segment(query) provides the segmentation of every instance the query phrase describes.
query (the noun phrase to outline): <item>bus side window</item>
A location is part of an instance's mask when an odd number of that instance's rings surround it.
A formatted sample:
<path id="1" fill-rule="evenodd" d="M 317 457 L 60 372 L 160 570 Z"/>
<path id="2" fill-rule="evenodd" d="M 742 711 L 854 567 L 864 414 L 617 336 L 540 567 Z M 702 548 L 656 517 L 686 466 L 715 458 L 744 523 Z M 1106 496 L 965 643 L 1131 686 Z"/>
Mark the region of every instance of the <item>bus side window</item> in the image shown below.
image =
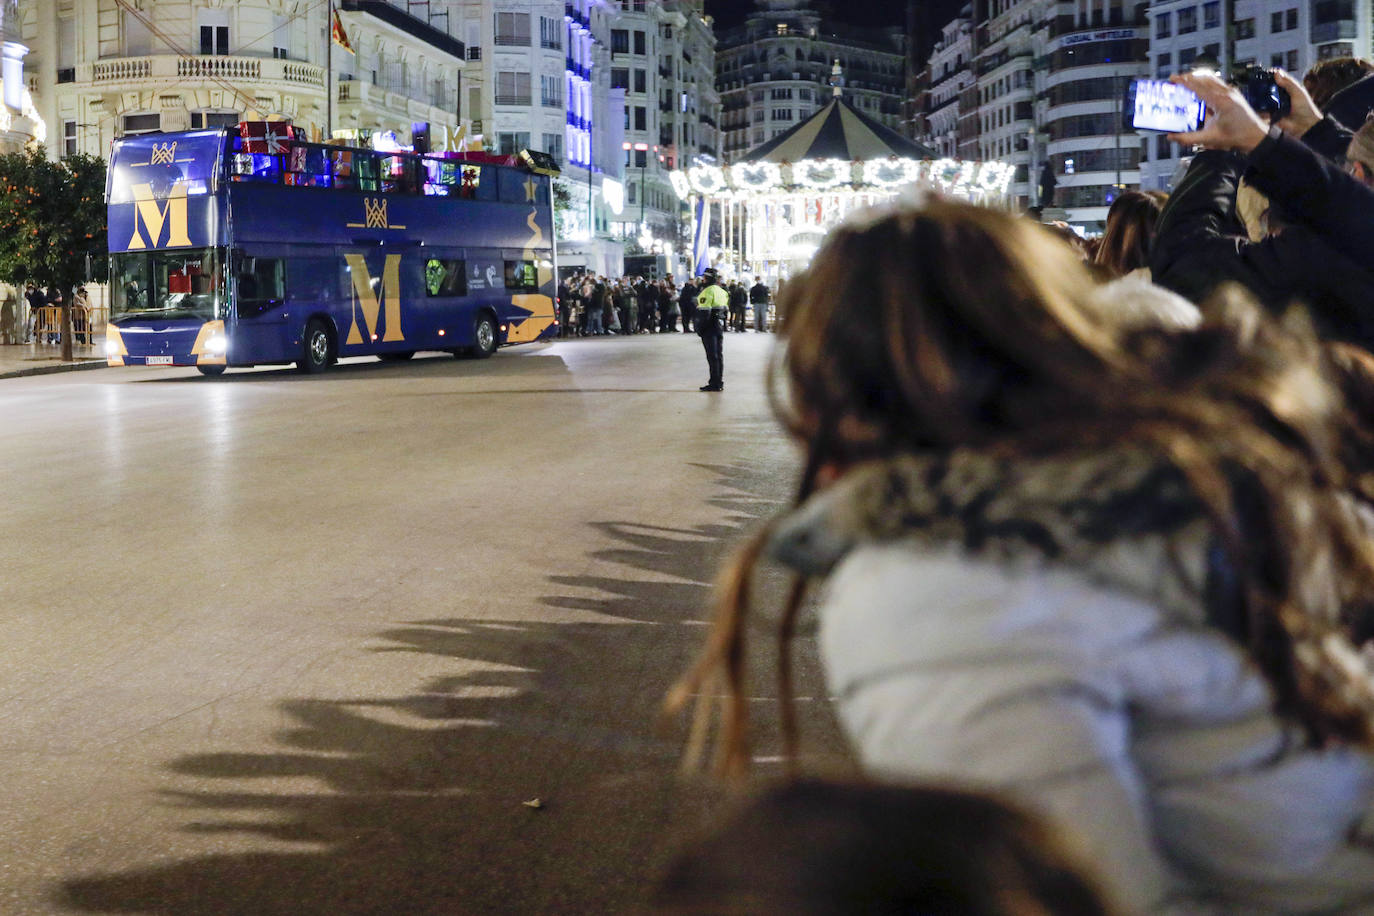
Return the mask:
<path id="1" fill-rule="evenodd" d="M 537 291 L 538 287 L 537 272 L 535 262 L 526 260 L 516 261 L 506 260 L 504 266 L 505 288 L 510 289 L 530 292 Z"/>
<path id="2" fill-rule="evenodd" d="M 388 193 L 415 193 L 418 188 L 416 169 L 417 161 L 411 156 L 397 154 L 381 158 L 382 184 L 382 191 Z"/>
<path id="3" fill-rule="evenodd" d="M 239 317 L 244 318 L 256 317 L 281 304 L 284 297 L 285 277 L 284 260 L 276 258 L 240 257 L 236 281 L 237 296 L 236 305 Z"/>
<path id="4" fill-rule="evenodd" d="M 467 294 L 466 261 L 449 259 L 431 259 L 426 262 L 425 273 L 425 284 L 428 297 L 463 296 Z"/>
<path id="5" fill-rule="evenodd" d="M 326 150 L 333 175 L 334 187 L 341 189 L 352 189 L 357 186 L 354 168 L 353 151 L 348 149 L 330 149 Z"/>
<path id="6" fill-rule="evenodd" d="M 377 157 L 369 153 L 354 151 L 353 158 L 353 165 L 357 180 L 357 189 L 365 191 L 378 191 L 378 166 Z"/>

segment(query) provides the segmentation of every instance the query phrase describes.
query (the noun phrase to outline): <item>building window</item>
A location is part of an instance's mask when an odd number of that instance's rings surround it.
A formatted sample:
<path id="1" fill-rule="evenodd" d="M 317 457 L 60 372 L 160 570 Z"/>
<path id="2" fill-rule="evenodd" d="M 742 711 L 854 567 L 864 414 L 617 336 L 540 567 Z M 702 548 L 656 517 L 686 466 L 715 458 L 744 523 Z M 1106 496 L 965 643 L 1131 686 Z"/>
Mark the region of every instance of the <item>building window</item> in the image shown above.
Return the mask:
<path id="1" fill-rule="evenodd" d="M 561 20 L 540 16 L 540 44 L 542 48 L 558 50 L 562 48 L 562 39 L 565 23 Z"/>
<path id="2" fill-rule="evenodd" d="M 647 129 L 647 119 L 646 108 L 643 106 L 635 106 L 634 111 L 634 130 L 643 131 Z"/>
<path id="3" fill-rule="evenodd" d="M 160 132 L 160 115 L 156 113 L 146 114 L 123 115 L 122 120 L 122 136 L 128 136 Z"/>
<path id="4" fill-rule="evenodd" d="M 1276 33 L 1284 31 L 1283 18 L 1283 11 L 1271 12 L 1271 20 L 1270 33 Z"/>
<path id="5" fill-rule="evenodd" d="M 77 154 L 77 122 L 73 120 L 68 120 L 63 122 L 63 157 L 69 157 Z"/>
<path id="6" fill-rule="evenodd" d="M 1284 67 L 1289 73 L 1295 73 L 1299 71 L 1298 51 L 1295 49 L 1287 52 Z"/>
<path id="7" fill-rule="evenodd" d="M 1197 56 L 1197 51 L 1193 48 L 1188 48 L 1179 50 L 1179 71 L 1185 71 L 1191 68 L 1193 63 Z"/>
<path id="8" fill-rule="evenodd" d="M 634 86 L 633 91 L 640 93 L 646 92 L 646 70 L 638 68 L 634 70 Z"/>
<path id="9" fill-rule="evenodd" d="M 1288 30 L 1296 29 L 1298 26 L 1298 11 L 1295 7 L 1286 11 L 1286 25 Z"/>
<path id="10" fill-rule="evenodd" d="M 495 105 L 531 105 L 531 77 L 528 72 L 510 71 L 498 71 L 496 75 L 496 82 Z"/>
<path id="11" fill-rule="evenodd" d="M 1197 26 L 1197 14 L 1196 7 L 1186 7 L 1178 10 L 1177 31 L 1179 35 L 1190 33 L 1196 30 Z"/>
<path id="12" fill-rule="evenodd" d="M 612 38 L 611 45 L 612 54 L 625 53 L 629 53 L 629 34 L 628 30 L 622 29 L 613 29 L 611 34 Z"/>
<path id="13" fill-rule="evenodd" d="M 1220 5 L 1219 0 L 1209 0 L 1202 5 L 1203 13 L 1203 29 L 1209 29 L 1220 27 Z"/>
<path id="14" fill-rule="evenodd" d="M 1156 76 L 1160 79 L 1166 79 L 1173 71 L 1173 62 L 1172 51 L 1158 56 L 1157 61 Z"/>
<path id="15" fill-rule="evenodd" d="M 192 129 L 224 127 L 236 127 L 241 119 L 237 112 L 207 111 L 195 111 L 190 113 L 190 125 Z"/>
<path id="16" fill-rule="evenodd" d="M 1162 38 L 1170 37 L 1172 35 L 1171 24 L 1171 13 L 1167 12 L 1163 12 L 1156 15 L 1155 20 L 1155 38 Z"/>
<path id="17" fill-rule="evenodd" d="M 544 107 L 563 108 L 563 77 L 559 76 L 541 75 L 540 79 L 541 85 L 541 103 Z"/>
<path id="18" fill-rule="evenodd" d="M 611 68 L 610 88 L 615 89 L 623 89 L 628 90 L 629 86 L 629 68 Z"/>
<path id="19" fill-rule="evenodd" d="M 531 44 L 530 21 L 530 13 L 498 12 L 495 15 L 495 30 L 494 41 L 497 46 L 516 46 L 527 47 Z"/>
<path id="20" fill-rule="evenodd" d="M 551 155 L 558 161 L 562 162 L 564 157 L 563 144 L 564 139 L 562 134 L 558 133 L 544 133 L 542 136 L 543 150 Z"/>
<path id="21" fill-rule="evenodd" d="M 646 55 L 646 32 L 637 29 L 634 33 L 634 53 L 637 55 Z"/>
<path id="22" fill-rule="evenodd" d="M 516 155 L 521 151 L 530 147 L 530 134 L 526 132 L 499 132 L 498 136 L 498 153 L 502 155 Z"/>
<path id="23" fill-rule="evenodd" d="M 1253 17 L 1250 18 L 1235 21 L 1235 37 L 1240 40 L 1255 38 L 1255 21 Z"/>
<path id="24" fill-rule="evenodd" d="M 229 51 L 229 26 L 212 26 L 206 25 L 199 28 L 199 38 L 200 44 L 199 51 L 200 55 L 227 55 Z"/>

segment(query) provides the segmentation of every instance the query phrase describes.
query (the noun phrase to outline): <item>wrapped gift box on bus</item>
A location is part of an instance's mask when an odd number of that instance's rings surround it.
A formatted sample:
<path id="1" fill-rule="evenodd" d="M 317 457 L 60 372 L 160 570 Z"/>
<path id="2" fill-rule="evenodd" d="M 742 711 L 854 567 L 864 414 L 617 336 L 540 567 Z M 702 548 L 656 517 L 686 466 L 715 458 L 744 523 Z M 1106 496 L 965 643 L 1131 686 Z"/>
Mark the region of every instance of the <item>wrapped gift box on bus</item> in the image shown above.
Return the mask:
<path id="1" fill-rule="evenodd" d="M 245 153 L 270 154 L 274 155 L 288 152 L 290 145 L 297 135 L 296 129 L 286 122 L 274 121 L 244 121 L 239 124 L 240 136 L 242 140 L 241 151 Z"/>

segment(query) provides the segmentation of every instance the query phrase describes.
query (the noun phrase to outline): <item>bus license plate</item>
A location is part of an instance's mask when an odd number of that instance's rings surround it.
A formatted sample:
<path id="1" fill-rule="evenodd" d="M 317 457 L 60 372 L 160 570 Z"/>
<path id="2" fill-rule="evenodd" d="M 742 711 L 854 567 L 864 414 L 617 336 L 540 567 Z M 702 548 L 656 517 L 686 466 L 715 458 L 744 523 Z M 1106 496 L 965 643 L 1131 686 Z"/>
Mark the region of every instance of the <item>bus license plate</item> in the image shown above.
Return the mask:
<path id="1" fill-rule="evenodd" d="M 173 357 L 169 355 L 163 355 L 161 356 L 148 356 L 146 359 L 146 365 L 173 365 Z"/>

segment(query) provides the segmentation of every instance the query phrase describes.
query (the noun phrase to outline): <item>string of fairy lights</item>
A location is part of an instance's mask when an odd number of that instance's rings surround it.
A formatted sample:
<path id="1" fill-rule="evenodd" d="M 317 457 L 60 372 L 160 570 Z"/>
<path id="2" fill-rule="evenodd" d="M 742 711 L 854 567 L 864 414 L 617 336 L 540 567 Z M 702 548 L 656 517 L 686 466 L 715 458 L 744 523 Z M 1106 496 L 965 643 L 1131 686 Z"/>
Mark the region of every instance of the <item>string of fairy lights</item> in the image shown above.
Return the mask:
<path id="1" fill-rule="evenodd" d="M 811 159 L 790 163 L 762 162 L 737 164 L 730 166 L 700 165 L 672 172 L 669 177 L 675 191 L 683 201 L 694 195 L 717 199 L 736 200 L 771 194 L 794 194 L 800 191 L 848 191 L 865 196 L 878 192 L 894 193 L 907 185 L 924 184 L 949 195 L 984 201 L 1000 198 L 1007 193 L 1015 173 L 1014 165 L 997 161 L 979 162 L 950 159 L 924 160 L 889 157 L 869 160 Z"/>

